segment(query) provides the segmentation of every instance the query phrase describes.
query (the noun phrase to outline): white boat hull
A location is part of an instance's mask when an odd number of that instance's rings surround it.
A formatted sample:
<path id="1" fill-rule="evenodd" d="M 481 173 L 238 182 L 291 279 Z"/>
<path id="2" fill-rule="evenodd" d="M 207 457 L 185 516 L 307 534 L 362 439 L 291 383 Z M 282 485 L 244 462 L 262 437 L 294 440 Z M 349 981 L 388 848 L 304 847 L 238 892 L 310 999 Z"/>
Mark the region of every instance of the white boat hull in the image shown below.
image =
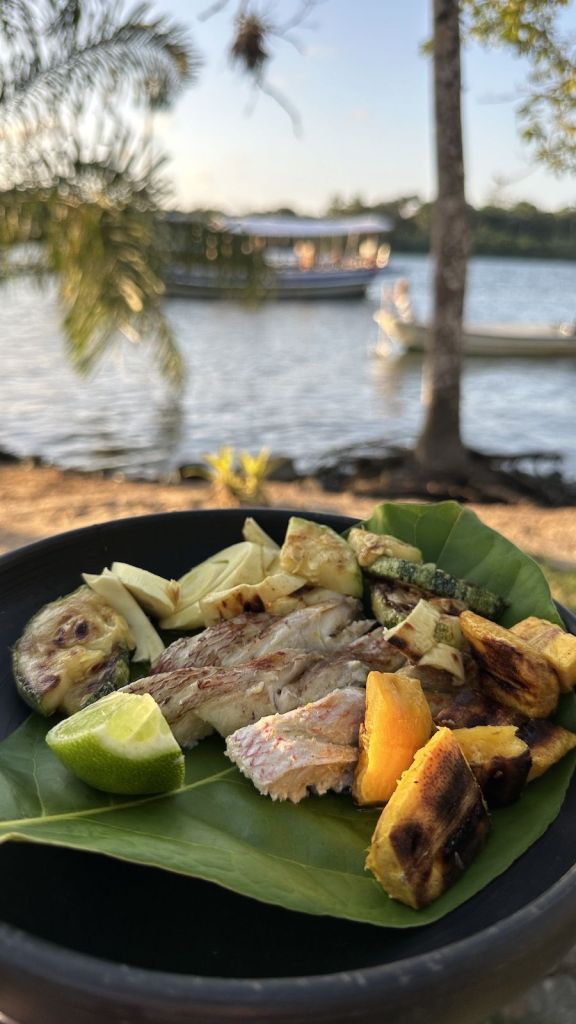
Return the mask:
<path id="1" fill-rule="evenodd" d="M 507 357 L 529 357 L 576 356 L 576 335 L 562 328 L 543 325 L 485 325 L 480 326 L 468 325 L 463 330 L 463 350 L 466 355 Z M 375 313 L 375 319 L 389 338 L 398 343 L 407 351 L 422 352 L 426 350 L 429 331 L 428 325 L 395 319 L 383 311 Z"/>

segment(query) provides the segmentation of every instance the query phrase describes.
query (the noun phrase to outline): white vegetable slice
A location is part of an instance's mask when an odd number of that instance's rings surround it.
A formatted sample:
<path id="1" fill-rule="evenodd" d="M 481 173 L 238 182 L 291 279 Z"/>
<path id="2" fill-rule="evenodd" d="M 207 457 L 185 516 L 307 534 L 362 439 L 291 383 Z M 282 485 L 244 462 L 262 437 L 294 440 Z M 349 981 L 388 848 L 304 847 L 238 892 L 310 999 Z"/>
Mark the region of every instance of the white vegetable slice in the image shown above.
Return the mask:
<path id="1" fill-rule="evenodd" d="M 245 540 L 269 548 L 277 553 L 280 551 L 280 547 L 262 528 L 252 517 L 247 517 L 243 526 L 242 533 Z"/>
<path id="2" fill-rule="evenodd" d="M 84 581 L 126 619 L 130 630 L 136 643 L 136 649 L 133 657 L 133 661 L 154 661 L 164 650 L 164 644 L 149 620 L 134 598 L 117 576 L 112 573 L 109 569 L 105 569 L 101 575 L 82 573 Z"/>
<path id="3" fill-rule="evenodd" d="M 176 607 L 180 588 L 176 581 L 163 578 L 148 571 L 123 562 L 114 562 L 111 567 L 111 572 L 116 575 L 144 609 L 151 614 L 159 618 L 173 613 Z"/>

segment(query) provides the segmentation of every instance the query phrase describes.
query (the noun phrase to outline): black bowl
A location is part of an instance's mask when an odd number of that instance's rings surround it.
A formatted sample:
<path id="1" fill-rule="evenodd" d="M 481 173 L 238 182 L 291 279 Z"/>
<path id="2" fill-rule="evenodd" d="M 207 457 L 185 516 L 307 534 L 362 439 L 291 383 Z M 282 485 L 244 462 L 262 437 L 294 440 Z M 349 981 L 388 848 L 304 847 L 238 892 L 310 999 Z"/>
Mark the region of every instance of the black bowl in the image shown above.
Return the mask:
<path id="1" fill-rule="evenodd" d="M 101 1024 L 102 1020 L 170 1024 L 256 1021 L 295 1024 L 300 1021 L 464 1024 L 477 1021 L 542 976 L 573 943 L 576 920 L 576 785 L 572 785 L 560 815 L 546 833 L 508 870 L 467 903 L 433 925 L 398 931 L 290 912 L 238 896 L 207 883 L 90 854 L 29 844 L 6 844 L 0 847 L 0 1010 L 24 1024 Z M 8 735 L 28 713 L 13 689 L 9 651 L 28 619 L 42 604 L 78 586 L 80 570 L 97 572 L 116 559 L 138 564 L 170 577 L 238 539 L 246 510 L 162 514 L 92 526 L 35 544 L 0 558 L 0 689 L 1 735 Z M 282 538 L 289 512 L 258 510 L 257 519 L 277 540 Z M 338 516 L 310 515 L 343 531 L 353 520 Z"/>

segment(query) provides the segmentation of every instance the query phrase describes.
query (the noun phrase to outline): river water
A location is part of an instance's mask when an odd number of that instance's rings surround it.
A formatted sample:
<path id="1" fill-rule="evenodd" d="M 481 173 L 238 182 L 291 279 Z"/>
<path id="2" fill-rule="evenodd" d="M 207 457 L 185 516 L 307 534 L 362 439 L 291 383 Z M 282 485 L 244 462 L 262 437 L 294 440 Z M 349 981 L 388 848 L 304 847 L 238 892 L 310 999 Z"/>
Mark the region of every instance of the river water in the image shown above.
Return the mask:
<path id="1" fill-rule="evenodd" d="M 373 319 L 382 290 L 398 277 L 409 278 L 415 313 L 427 317 L 430 303 L 430 264 L 426 257 L 395 254 L 387 273 L 364 301 L 268 303 L 253 309 L 235 303 L 169 299 L 165 307 L 188 367 L 187 381 L 179 400 L 157 379 L 147 348 L 122 343 L 88 380 L 79 378 L 68 365 L 55 296 L 27 282 L 2 286 L 0 293 L 0 448 L 22 456 L 38 455 L 63 467 L 112 470 L 134 476 L 161 477 L 178 465 L 195 462 L 226 444 L 254 452 L 267 445 L 274 454 L 294 457 L 302 469 L 332 448 L 364 442 L 410 443 L 418 433 L 422 415 L 420 396 L 421 359 L 416 356 L 386 359 L 374 355 L 379 330 Z M 576 479 L 575 409 L 576 359 L 473 359 L 466 360 L 463 384 L 463 432 L 466 443 L 486 451 L 509 452 L 537 450 L 563 453 L 565 474 Z M 472 322 L 557 323 L 576 320 L 576 263 L 485 258 L 471 261 L 467 317 Z"/>

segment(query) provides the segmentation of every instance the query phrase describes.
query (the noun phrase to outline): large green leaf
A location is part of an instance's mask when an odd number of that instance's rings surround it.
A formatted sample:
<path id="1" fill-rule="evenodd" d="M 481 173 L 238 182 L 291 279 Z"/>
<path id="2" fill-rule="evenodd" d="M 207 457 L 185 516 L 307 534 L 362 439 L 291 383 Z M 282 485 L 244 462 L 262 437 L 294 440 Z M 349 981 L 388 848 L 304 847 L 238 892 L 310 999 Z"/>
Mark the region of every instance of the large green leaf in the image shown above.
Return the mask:
<path id="1" fill-rule="evenodd" d="M 512 864 L 546 829 L 560 809 L 576 758 L 571 755 L 527 789 L 518 803 L 493 814 L 493 830 L 487 846 L 461 880 L 430 908 L 417 912 L 391 901 L 362 865 L 378 812 L 359 811 L 347 796 L 312 797 L 295 806 L 263 799 L 224 757 L 222 740 L 207 739 L 187 755 L 187 776 L 183 789 L 169 796 L 133 799 L 114 798 L 98 793 L 69 775 L 43 741 L 49 724 L 34 715 L 0 746 L 0 840 L 19 839 L 92 851 L 209 880 L 246 895 L 295 910 L 341 917 L 388 927 L 406 927 L 433 922 L 466 900 Z M 425 557 L 480 583 L 486 583 L 509 601 L 506 621 L 512 622 L 528 613 L 557 618 L 547 585 L 536 564 L 453 502 L 434 506 L 388 505 L 378 508 L 369 522 L 370 528 L 393 534 L 422 546 Z M 565 700 L 560 716 L 566 725 L 576 727 L 573 698 Z"/>

